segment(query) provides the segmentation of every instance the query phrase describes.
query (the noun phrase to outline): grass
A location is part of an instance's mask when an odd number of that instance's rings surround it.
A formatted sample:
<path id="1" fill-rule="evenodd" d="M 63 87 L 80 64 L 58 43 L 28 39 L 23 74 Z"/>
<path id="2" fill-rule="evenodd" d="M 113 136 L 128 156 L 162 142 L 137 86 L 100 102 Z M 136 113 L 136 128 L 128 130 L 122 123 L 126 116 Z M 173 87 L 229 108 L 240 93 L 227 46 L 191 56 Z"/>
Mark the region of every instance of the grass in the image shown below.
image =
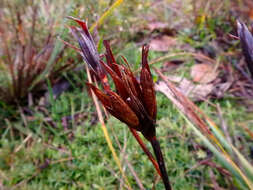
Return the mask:
<path id="1" fill-rule="evenodd" d="M 44 133 L 44 137 L 34 139 L 31 145 L 27 147 L 22 147 L 16 154 L 11 154 L 20 144 L 20 140 L 13 141 L 9 142 L 2 139 L 1 158 L 5 158 L 1 162 L 6 168 L 1 165 L 1 170 L 8 178 L 2 183 L 8 187 L 27 179 L 28 179 L 36 173 L 37 168 L 44 164 L 45 160 L 50 160 L 50 162 L 55 162 L 59 161 L 59 163 L 51 164 L 41 171 L 33 178 L 21 186 L 31 190 L 32 186 L 38 187 L 42 186 L 52 189 L 56 188 L 61 189 L 81 188 L 88 189 L 92 188 L 97 189 L 105 187 L 108 189 L 118 188 L 119 184 L 114 175 L 118 175 L 116 166 L 111 161 L 112 157 L 104 139 L 103 134 L 99 126 L 91 126 L 88 121 L 84 121 L 81 125 L 75 124 L 69 132 L 73 133 L 74 138 L 71 141 L 67 130 L 63 132 L 61 128 L 52 129 L 52 133 L 46 134 L 42 131 L 45 126 L 41 127 L 41 131 L 37 131 L 36 135 Z M 183 187 L 183 183 L 188 185 L 190 189 L 194 189 L 194 185 L 199 177 L 186 179 L 181 179 L 184 175 L 184 171 L 190 168 L 195 162 L 191 153 L 187 150 L 188 148 L 186 141 L 178 142 L 176 136 L 172 138 L 167 138 L 167 136 L 173 136 L 184 130 L 178 129 L 176 123 L 172 124 L 168 118 L 160 120 L 161 126 L 158 130 L 158 133 L 161 138 L 161 146 L 167 150 L 165 153 L 168 168 L 173 177 L 173 181 L 178 188 Z M 147 188 L 151 188 L 154 180 L 154 169 L 125 126 L 115 119 L 110 119 L 107 124 L 111 133 L 117 133 L 118 138 L 123 147 L 127 138 L 126 151 L 128 159 L 134 167 L 137 173 Z M 71 101 L 63 100 L 69 96 L 67 95 L 55 104 L 62 105 L 63 102 L 71 107 Z M 134 179 L 128 175 L 134 187 L 137 188 Z M 182 166 L 175 168 L 177 162 L 185 163 Z M 65 158 L 73 158 L 71 161 L 61 162 Z M 31 128 L 35 127 L 33 121 L 27 126 Z M 163 189 L 162 183 L 157 186 L 157 188 Z M 14 170 L 10 170 L 9 166 L 14 166 Z M 77 181 L 81 184 L 73 184 L 73 181 Z M 66 110 L 65 114 L 71 112 L 71 110 Z M 117 143 L 113 145 L 117 148 Z"/>
<path id="2" fill-rule="evenodd" d="M 109 189 L 125 189 L 122 177 L 113 160 L 110 150 L 107 145 L 102 131 L 99 125 L 94 106 L 83 82 L 87 80 L 85 70 L 78 72 L 71 72 L 63 74 L 63 78 L 70 82 L 71 86 L 69 90 L 61 94 L 57 99 L 53 99 L 49 89 L 49 104 L 40 107 L 38 103 L 32 105 L 18 108 L 0 101 L 0 162 L 0 189 L 58 189 Z M 158 114 L 157 129 L 158 136 L 164 154 L 166 166 L 174 189 L 202 189 L 206 190 L 214 189 L 213 180 L 225 189 L 230 189 L 232 183 L 236 183 L 233 179 L 221 173 L 219 169 L 205 165 L 199 165 L 200 161 L 210 157 L 217 166 L 221 166 L 211 153 L 204 146 L 199 138 L 194 135 L 192 131 L 187 128 L 187 124 L 172 104 L 164 95 L 157 93 Z M 136 26 L 148 23 L 144 19 L 145 15 L 157 13 L 158 18 L 165 21 L 173 15 L 172 4 L 166 4 L 166 9 L 161 9 L 161 5 L 149 7 L 152 2 L 147 0 L 142 6 L 139 2 L 123 3 L 98 29 L 101 38 L 115 40 L 113 44 L 118 61 L 120 55 L 125 55 L 134 70 L 138 70 L 141 56 L 139 49 L 132 40 L 135 35 Z M 146 189 L 152 189 L 155 183 L 155 189 L 159 190 L 164 188 L 161 180 L 158 181 L 153 167 L 125 125 L 113 118 L 108 118 L 107 125 L 113 144 L 121 160 L 122 166 L 133 189 L 139 188 L 128 167 L 125 157 L 132 166 Z M 217 123 L 221 123 L 217 110 L 212 104 L 220 106 L 223 114 L 223 118 L 229 128 L 229 135 L 234 144 L 247 159 L 252 163 L 252 149 L 253 145 L 250 134 L 241 126 L 245 126 L 251 130 L 253 115 L 236 98 L 225 97 L 219 100 L 210 100 L 211 104 L 207 102 L 201 102 L 197 105 Z M 189 44 L 192 48 L 199 50 L 209 45 L 217 38 L 215 28 L 224 27 L 224 31 L 229 32 L 233 30 L 221 15 L 214 17 L 208 12 L 207 21 L 188 29 L 184 24 L 180 25 L 183 29 L 175 37 L 179 39 L 181 44 Z M 89 17 L 89 23 L 94 23 L 98 19 L 91 16 L 93 11 L 100 16 L 111 5 L 111 1 L 98 1 L 98 7 L 88 0 L 84 6 L 81 1 L 69 2 L 62 8 L 70 15 L 83 18 Z M 183 68 L 177 69 L 178 74 L 188 77 L 188 72 L 191 65 L 195 63 L 194 59 L 190 58 L 185 61 Z M 77 55 L 71 50 L 67 50 L 63 61 L 70 57 L 77 62 L 81 62 Z M 190 21 L 194 16 L 189 4 L 185 3 L 183 9 L 185 15 L 192 15 Z M 58 20 L 60 31 L 62 31 L 60 24 L 69 24 L 69 21 L 63 19 L 63 15 L 54 17 Z M 151 51 L 148 59 L 152 60 L 166 54 Z M 72 42 L 65 30 L 59 33 L 63 39 Z M 180 23 L 189 23 L 178 15 L 174 18 Z M 162 67 L 163 61 L 152 65 L 157 68 Z M 169 52 L 174 53 L 180 51 L 180 47 Z M 210 177 L 210 172 L 214 172 L 214 177 Z M 122 149 L 119 148 L 117 141 L 121 144 Z M 231 51 L 239 45 L 235 44 Z M 154 72 L 154 79 L 158 80 L 156 75 Z M 54 4 L 49 5 L 53 7 L 58 7 Z M 50 88 L 50 81 L 46 84 Z M 27 108 L 32 114 L 26 112 Z M 172 25 L 177 26 L 175 21 Z"/>
<path id="3" fill-rule="evenodd" d="M 67 92 L 63 94 L 54 103 L 50 112 L 53 121 L 57 125 L 54 127 L 44 121 L 45 117 L 43 114 L 36 112 L 34 121 L 29 121 L 25 129 L 20 121 L 11 125 L 12 130 L 22 128 L 27 131 L 30 131 L 23 134 L 34 134 L 22 147 L 21 143 L 24 139 L 15 139 L 5 138 L 10 135 L 3 135 L 1 139 L 0 174 L 3 180 L 2 183 L 6 188 L 21 185 L 16 189 L 105 189 L 118 189 L 120 185 L 119 178 L 121 178 L 117 168 L 112 160 L 111 152 L 106 145 L 102 131 L 99 126 L 90 123 L 94 118 L 94 109 L 91 103 L 87 99 L 87 94 L 82 91 L 75 90 L 72 92 Z M 200 166 L 193 168 L 199 160 L 206 158 L 207 153 L 200 149 L 192 151 L 193 145 L 201 144 L 200 140 L 194 137 L 191 131 L 186 128 L 184 119 L 180 117 L 169 101 L 160 94 L 158 94 L 158 119 L 158 135 L 165 156 L 165 160 L 172 183 L 175 189 L 196 189 L 199 181 L 203 180 L 203 188 L 208 189 L 212 187 L 207 166 Z M 125 153 L 145 187 L 151 189 L 155 179 L 154 175 L 154 169 L 138 145 L 125 126 L 115 119 L 111 118 L 107 123 L 115 147 L 118 147 L 113 134 L 117 135 L 119 141 L 122 146 L 126 146 Z M 227 123 L 232 125 L 234 129 L 232 134 L 246 138 L 242 138 L 247 141 L 247 135 L 244 130 L 238 128 L 238 123 L 243 122 L 243 116 L 247 115 L 244 109 L 240 110 L 241 119 L 237 121 L 233 119 L 238 110 L 235 106 L 230 106 L 233 102 L 225 100 L 224 102 L 218 102 L 224 104 L 222 108 Z M 87 114 L 83 121 L 72 121 L 67 129 L 63 129 L 60 118 L 63 116 L 73 115 L 76 113 L 81 113 L 85 110 Z M 126 170 L 126 174 L 130 180 L 132 187 L 138 188 L 134 179 L 130 174 L 124 161 L 122 161 L 123 166 Z M 215 111 L 204 103 L 200 105 L 206 112 L 216 118 L 217 118 Z M 248 144 L 244 151 L 245 155 L 249 158 L 249 149 L 252 145 Z M 214 170 L 217 174 L 217 180 L 221 181 L 225 177 Z M 163 185 L 160 181 L 155 189 L 163 189 Z M 121 160 L 123 160 L 123 153 L 117 148 Z M 83 101 L 87 104 L 85 108 L 78 104 Z M 3 134 L 10 133 L 4 130 Z"/>

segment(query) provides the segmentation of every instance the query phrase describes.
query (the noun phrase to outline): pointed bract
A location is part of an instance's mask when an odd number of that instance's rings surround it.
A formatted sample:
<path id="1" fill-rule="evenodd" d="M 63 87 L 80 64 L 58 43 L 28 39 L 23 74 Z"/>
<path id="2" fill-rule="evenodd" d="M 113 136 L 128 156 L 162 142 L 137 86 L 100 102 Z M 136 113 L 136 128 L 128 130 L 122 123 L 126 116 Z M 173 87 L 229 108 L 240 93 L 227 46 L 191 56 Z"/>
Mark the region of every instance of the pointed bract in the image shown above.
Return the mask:
<path id="1" fill-rule="evenodd" d="M 134 90 L 136 93 L 136 97 L 137 95 L 140 99 L 141 97 L 141 90 L 139 82 L 138 82 L 130 68 L 130 67 L 125 57 L 123 56 L 121 56 L 121 57 L 126 64 L 127 65 L 127 69 L 126 67 L 123 67 L 125 72 L 129 77 L 129 80 L 130 78 L 132 85 L 133 83 Z"/>
<path id="2" fill-rule="evenodd" d="M 106 53 L 105 54 L 108 66 L 110 66 L 114 72 L 116 72 L 119 77 L 121 77 L 120 69 L 119 68 L 117 64 L 116 63 L 115 59 L 111 50 L 109 42 L 106 40 L 104 40 L 103 43 L 106 49 Z"/>
<path id="3" fill-rule="evenodd" d="M 93 39 L 88 30 L 86 22 L 82 21 L 79 19 L 75 18 L 71 16 L 66 17 L 70 19 L 71 19 L 77 22 L 82 29 L 90 40 L 93 41 Z"/>
<path id="4" fill-rule="evenodd" d="M 89 83 L 87 83 L 88 88 L 89 88 L 92 90 L 103 105 L 112 115 L 121 121 L 127 124 L 128 126 L 133 128 L 137 130 L 140 130 L 139 121 L 136 115 L 126 103 L 122 100 L 120 96 L 115 93 L 111 91 L 108 91 L 107 94 L 104 93 L 93 85 Z"/>
<path id="5" fill-rule="evenodd" d="M 92 69 L 95 74 L 102 80 L 105 76 L 105 74 L 100 64 L 99 63 L 100 58 L 96 47 L 93 39 L 87 28 L 87 26 L 85 22 L 80 20 L 73 17 L 67 17 L 77 22 L 81 28 L 80 28 L 73 26 L 70 27 L 71 32 L 74 37 L 78 42 L 82 52 L 82 54 L 81 54 L 84 60 L 88 65 L 90 69 Z"/>
<path id="6" fill-rule="evenodd" d="M 253 77 L 253 37 L 252 35 L 245 24 L 240 22 L 241 21 L 237 21 L 238 33 L 240 40 L 243 52 L 244 55 L 247 63 L 248 68 L 251 73 L 252 79 Z"/>
<path id="7" fill-rule="evenodd" d="M 126 65 L 120 65 L 116 64 L 112 52 L 110 48 L 109 42 L 105 41 L 104 44 L 106 48 L 107 65 L 102 61 L 100 61 L 101 64 L 106 71 L 112 78 L 114 82 L 116 89 L 117 93 L 123 102 L 124 101 L 135 114 L 137 117 L 140 125 L 137 130 L 142 132 L 143 135 L 148 139 L 152 138 L 155 134 L 156 109 L 156 102 L 154 86 L 152 78 L 147 59 L 148 55 L 148 46 L 143 46 L 142 57 L 142 68 L 141 75 L 139 83 L 131 70 L 129 65 L 126 59 L 122 55 L 122 59 Z M 107 95 L 112 92 L 105 89 Z M 112 110 L 107 110 L 114 115 L 115 117 L 115 113 L 112 113 Z M 125 114 L 125 117 L 128 117 L 128 114 Z"/>
<path id="8" fill-rule="evenodd" d="M 149 67 L 147 59 L 148 51 L 148 47 L 143 46 L 142 55 L 142 68 L 141 72 L 140 83 L 142 91 L 142 100 L 145 107 L 150 117 L 155 120 L 156 118 L 157 109 L 155 91 L 151 73 Z"/>
<path id="9" fill-rule="evenodd" d="M 129 97 L 129 95 L 121 78 L 106 64 L 102 61 L 99 62 L 103 65 L 103 66 L 106 71 L 110 74 L 111 78 L 112 78 L 116 88 L 117 93 L 121 96 L 124 101 Z"/>

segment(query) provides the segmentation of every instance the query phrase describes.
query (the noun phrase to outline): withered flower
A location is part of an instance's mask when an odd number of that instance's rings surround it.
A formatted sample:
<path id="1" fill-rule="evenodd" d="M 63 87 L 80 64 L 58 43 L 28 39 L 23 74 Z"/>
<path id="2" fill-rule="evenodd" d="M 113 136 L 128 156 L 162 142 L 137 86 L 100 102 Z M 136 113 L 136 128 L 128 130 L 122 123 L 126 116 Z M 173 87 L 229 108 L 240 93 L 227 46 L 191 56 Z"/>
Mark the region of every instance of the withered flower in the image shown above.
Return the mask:
<path id="1" fill-rule="evenodd" d="M 69 16 L 68 18 L 73 20 L 78 23 L 81 28 L 73 26 L 70 27 L 71 32 L 74 37 L 78 42 L 81 49 L 81 51 L 80 53 L 83 59 L 88 65 L 91 70 L 92 70 L 93 74 L 95 74 L 98 78 L 98 74 L 101 78 L 101 76 L 105 77 L 105 75 L 104 71 L 99 63 L 100 58 L 96 47 L 93 39 L 89 31 L 88 30 L 86 23 L 76 18 Z"/>
<path id="2" fill-rule="evenodd" d="M 144 45 L 142 52 L 142 67 L 140 79 L 140 82 L 138 82 L 128 65 L 127 61 L 123 58 L 127 66 L 120 65 L 116 64 L 111 52 L 108 42 L 105 41 L 106 51 L 107 65 L 102 61 L 100 61 L 104 68 L 110 75 L 114 82 L 117 94 L 109 89 L 105 89 L 105 92 L 103 92 L 91 84 L 87 84 L 94 92 L 98 98 L 109 112 L 115 117 L 125 123 L 130 127 L 136 130 L 141 132 L 150 141 L 155 135 L 156 108 L 156 101 L 153 81 L 147 61 L 148 47 Z"/>
<path id="3" fill-rule="evenodd" d="M 251 74 L 252 79 L 253 77 L 253 37 L 251 33 L 248 29 L 246 25 L 245 24 L 240 22 L 241 21 L 237 21 L 237 25 L 238 35 L 240 39 L 241 44 L 244 56 L 245 56 L 245 61 L 246 59 L 247 66 Z"/>
<path id="4" fill-rule="evenodd" d="M 77 19 L 73 18 L 81 26 L 81 30 L 72 26 L 72 32 L 78 41 L 81 48 L 84 59 L 91 69 L 95 72 L 102 82 L 103 90 L 99 89 L 91 83 L 87 83 L 88 88 L 91 89 L 109 113 L 127 125 L 131 130 L 133 129 L 142 133 L 147 140 L 151 143 L 155 153 L 161 174 L 166 190 L 170 190 L 171 188 L 159 143 L 156 138 L 156 127 L 155 129 L 157 111 L 156 100 L 154 85 L 148 62 L 148 46 L 143 46 L 142 51 L 142 67 L 140 75 L 140 82 L 136 79 L 128 64 L 127 60 L 123 57 L 122 58 L 126 65 L 121 65 L 117 64 L 114 57 L 108 42 L 104 40 L 104 45 L 106 49 L 105 58 L 106 56 L 106 64 L 101 58 L 100 60 L 92 38 L 88 31 L 85 23 Z M 110 74 L 115 86 L 116 92 L 112 91 L 108 83 L 105 73 Z"/>
<path id="5" fill-rule="evenodd" d="M 109 74 L 113 80 L 115 85 L 116 93 L 109 89 L 105 88 L 104 92 L 99 89 L 93 85 L 89 83 L 87 84 L 93 91 L 98 98 L 107 110 L 115 117 L 126 124 L 129 127 L 141 132 L 148 141 L 150 141 L 154 150 L 158 163 L 166 189 L 171 189 L 161 151 L 159 143 L 156 139 L 156 131 L 155 127 L 157 110 L 155 92 L 152 77 L 148 63 L 147 59 L 148 55 L 148 46 L 143 46 L 142 51 L 142 67 L 140 77 L 140 81 L 139 83 L 130 69 L 126 59 L 123 58 L 127 66 L 122 65 L 118 65 L 115 61 L 109 45 L 107 41 L 104 42 L 106 49 L 106 53 L 105 55 L 108 63 L 104 63 L 101 59 L 100 63 Z"/>

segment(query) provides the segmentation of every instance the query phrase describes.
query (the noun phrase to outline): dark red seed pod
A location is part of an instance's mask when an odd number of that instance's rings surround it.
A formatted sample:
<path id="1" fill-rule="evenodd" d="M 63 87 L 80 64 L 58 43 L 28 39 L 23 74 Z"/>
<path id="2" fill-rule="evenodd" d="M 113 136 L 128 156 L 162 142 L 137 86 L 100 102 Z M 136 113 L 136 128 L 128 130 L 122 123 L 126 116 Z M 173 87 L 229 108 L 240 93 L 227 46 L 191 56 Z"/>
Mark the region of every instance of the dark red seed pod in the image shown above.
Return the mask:
<path id="1" fill-rule="evenodd" d="M 145 107 L 150 117 L 154 120 L 156 119 L 157 107 L 156 103 L 156 99 L 154 85 L 152 78 L 152 77 L 148 63 L 147 59 L 148 51 L 148 46 L 143 46 L 142 55 L 142 68 L 141 72 L 140 83 L 142 91 L 142 100 Z"/>
<path id="2" fill-rule="evenodd" d="M 121 121 L 125 123 L 130 127 L 134 128 L 136 130 L 140 130 L 139 120 L 138 119 L 134 112 L 131 109 L 122 99 L 119 95 L 114 92 L 108 90 L 106 94 L 104 93 L 93 85 L 89 83 L 86 83 L 88 87 L 88 88 L 92 90 L 103 105 L 112 115 Z"/>

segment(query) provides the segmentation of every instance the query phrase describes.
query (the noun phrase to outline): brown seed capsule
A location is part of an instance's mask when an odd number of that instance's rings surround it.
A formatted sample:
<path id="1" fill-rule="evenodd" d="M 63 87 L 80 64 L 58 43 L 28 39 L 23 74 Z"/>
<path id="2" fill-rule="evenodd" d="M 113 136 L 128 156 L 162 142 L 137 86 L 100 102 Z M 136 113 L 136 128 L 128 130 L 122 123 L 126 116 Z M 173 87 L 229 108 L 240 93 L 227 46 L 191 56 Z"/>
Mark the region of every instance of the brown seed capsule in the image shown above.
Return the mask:
<path id="1" fill-rule="evenodd" d="M 136 115 L 135 114 L 126 103 L 122 100 L 120 96 L 114 92 L 110 91 L 107 91 L 107 94 L 104 93 L 93 85 L 89 83 L 87 83 L 87 86 L 94 92 L 97 97 L 101 102 L 106 109 L 115 117 L 121 121 L 127 124 L 128 126 L 133 128 L 137 130 L 140 130 L 139 125 L 139 121 Z"/>
<path id="2" fill-rule="evenodd" d="M 148 47 L 143 47 L 142 60 L 142 67 L 140 81 L 142 92 L 143 103 L 150 117 L 155 120 L 156 118 L 156 114 L 157 110 L 155 93 L 154 86 L 150 70 L 148 64 L 147 59 L 148 51 Z"/>

